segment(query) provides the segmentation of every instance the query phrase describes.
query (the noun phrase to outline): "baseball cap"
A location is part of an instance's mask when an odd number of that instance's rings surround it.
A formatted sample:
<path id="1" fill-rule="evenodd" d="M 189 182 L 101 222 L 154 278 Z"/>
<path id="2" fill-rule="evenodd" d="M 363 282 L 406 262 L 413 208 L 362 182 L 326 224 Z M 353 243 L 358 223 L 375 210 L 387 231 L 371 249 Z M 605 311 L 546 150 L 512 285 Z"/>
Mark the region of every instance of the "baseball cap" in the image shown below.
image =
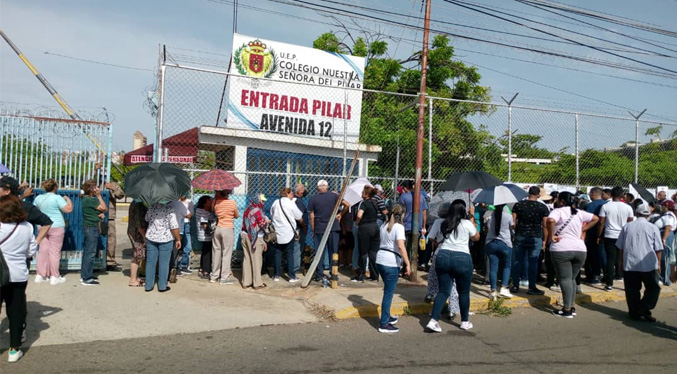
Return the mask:
<path id="1" fill-rule="evenodd" d="M 267 196 L 266 198 L 265 194 L 261 193 L 259 196 L 261 202 L 266 202 L 267 200 Z"/>
<path id="2" fill-rule="evenodd" d="M 377 191 L 382 192 L 384 191 L 383 188 L 380 184 L 376 184 L 375 186 L 374 184 L 374 187 Z"/>
<path id="3" fill-rule="evenodd" d="M 322 179 L 318 181 L 317 186 L 317 187 L 328 186 L 328 182 L 326 180 Z"/>
<path id="4" fill-rule="evenodd" d="M 11 177 L 7 176 L 4 176 L 0 178 L 0 187 L 10 190 L 11 195 L 12 194 L 17 195 L 19 194 L 19 184 L 17 180 Z"/>
<path id="5" fill-rule="evenodd" d="M 660 204 L 670 210 L 674 210 L 675 206 L 675 202 L 669 199 L 664 201 Z"/>
<path id="6" fill-rule="evenodd" d="M 636 207 L 636 212 L 638 215 L 647 216 L 651 214 L 650 209 L 648 204 L 644 203 L 641 204 Z"/>

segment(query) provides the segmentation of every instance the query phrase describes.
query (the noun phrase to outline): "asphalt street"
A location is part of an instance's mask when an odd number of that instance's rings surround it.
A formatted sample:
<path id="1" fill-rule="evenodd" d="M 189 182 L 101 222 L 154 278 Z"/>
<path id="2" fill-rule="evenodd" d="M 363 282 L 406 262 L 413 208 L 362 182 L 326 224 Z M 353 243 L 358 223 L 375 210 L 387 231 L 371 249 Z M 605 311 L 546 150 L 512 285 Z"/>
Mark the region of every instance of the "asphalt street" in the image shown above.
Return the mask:
<path id="1" fill-rule="evenodd" d="M 627 319 L 624 303 L 586 304 L 578 306 L 578 316 L 571 320 L 552 316 L 548 309 L 526 308 L 514 309 L 512 315 L 505 318 L 478 315 L 470 316 L 475 328 L 469 331 L 460 330 L 456 321 L 442 321 L 443 332 L 439 334 L 423 333 L 423 327 L 429 319 L 423 316 L 403 316 L 399 323 L 401 331 L 390 336 L 376 332 L 376 318 L 359 319 L 337 322 L 316 322 L 292 325 L 277 325 L 144 338 L 135 338 L 72 344 L 36 346 L 28 349 L 26 356 L 17 364 L 7 364 L 5 351 L 0 364 L 0 373 L 178 373 L 348 373 L 401 373 L 424 372 L 485 373 L 494 371 L 504 373 L 675 373 L 674 355 L 677 350 L 677 298 L 661 299 L 654 314 L 658 319 L 657 323 L 638 322 Z M 201 318 L 197 316 L 175 315 L 175 324 L 181 324 L 184 319 Z M 128 323 L 134 324 L 134 311 L 128 315 Z M 172 314 L 171 308 L 163 313 Z"/>

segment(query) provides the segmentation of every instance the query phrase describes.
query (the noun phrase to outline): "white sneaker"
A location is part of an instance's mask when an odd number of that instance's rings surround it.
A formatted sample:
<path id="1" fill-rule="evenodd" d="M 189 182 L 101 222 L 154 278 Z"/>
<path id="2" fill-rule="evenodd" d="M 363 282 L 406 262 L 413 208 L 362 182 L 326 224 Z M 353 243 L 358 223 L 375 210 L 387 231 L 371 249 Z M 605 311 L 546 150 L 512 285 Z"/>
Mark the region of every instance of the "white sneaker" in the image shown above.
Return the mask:
<path id="1" fill-rule="evenodd" d="M 550 290 L 554 292 L 561 292 L 561 290 L 559 286 L 557 285 L 553 285 L 549 287 Z"/>
<path id="2" fill-rule="evenodd" d="M 442 330 L 437 320 L 431 319 L 425 328 L 433 332 L 441 333 L 442 331 Z"/>
<path id="3" fill-rule="evenodd" d="M 295 283 L 300 282 L 300 279 L 298 278 L 291 278 L 290 280 L 289 278 L 289 283 Z"/>
<path id="4" fill-rule="evenodd" d="M 494 291 L 491 291 L 490 295 L 490 299 L 495 301 L 496 300 L 498 299 L 498 294 L 499 296 L 498 291 L 497 293 L 494 289 Z"/>
<path id="5" fill-rule="evenodd" d="M 510 292 L 508 288 L 506 287 L 501 287 L 500 293 L 498 294 L 502 297 L 507 298 L 512 298 L 513 296 Z"/>
<path id="6" fill-rule="evenodd" d="M 582 289 L 580 285 L 577 285 L 576 288 L 576 294 L 581 294 L 583 293 Z"/>
<path id="7" fill-rule="evenodd" d="M 280 281 L 280 277 L 279 276 L 275 276 L 273 279 L 274 282 L 278 282 Z"/>
<path id="8" fill-rule="evenodd" d="M 43 277 L 39 275 L 36 275 L 34 281 L 36 283 L 41 283 L 49 281 L 50 278 L 48 277 Z"/>
<path id="9" fill-rule="evenodd" d="M 461 323 L 460 328 L 463 330 L 468 330 L 473 328 L 473 324 L 471 322 L 467 321 Z"/>
<path id="10" fill-rule="evenodd" d="M 520 280 L 519 285 L 521 287 L 528 287 L 529 285 L 528 280 Z"/>
<path id="11" fill-rule="evenodd" d="M 66 278 L 61 276 L 57 277 L 51 277 L 50 280 L 50 285 L 55 285 L 62 284 L 66 282 Z"/>
<path id="12" fill-rule="evenodd" d="M 19 359 L 21 359 L 23 355 L 23 353 L 20 349 L 18 350 L 10 349 L 8 353 L 8 361 L 9 363 L 13 363 L 19 361 Z"/>

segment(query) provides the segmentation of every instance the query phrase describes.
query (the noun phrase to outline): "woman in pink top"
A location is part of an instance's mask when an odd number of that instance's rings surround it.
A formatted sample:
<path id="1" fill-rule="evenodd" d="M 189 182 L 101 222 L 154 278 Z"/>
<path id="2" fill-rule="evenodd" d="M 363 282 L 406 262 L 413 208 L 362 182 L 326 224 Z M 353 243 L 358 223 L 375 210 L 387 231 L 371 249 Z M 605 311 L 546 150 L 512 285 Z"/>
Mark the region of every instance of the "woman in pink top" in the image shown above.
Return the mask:
<path id="1" fill-rule="evenodd" d="M 210 283 L 215 283 L 220 279 L 220 284 L 225 285 L 234 283 L 231 271 L 231 262 L 234 244 L 234 220 L 240 217 L 236 202 L 228 198 L 232 191 L 230 190 L 224 190 L 222 191 L 217 191 L 213 205 L 213 210 L 218 219 L 218 223 L 212 238 L 212 271 L 210 275 Z"/>
<path id="2" fill-rule="evenodd" d="M 568 192 L 561 192 L 555 203 L 556 208 L 550 214 L 547 220 L 547 232 L 551 243 L 550 250 L 551 259 L 554 265 L 557 276 L 559 280 L 564 302 L 564 308 L 560 310 L 554 310 L 553 315 L 572 319 L 576 312 L 573 306 L 576 293 L 576 286 L 575 279 L 586 259 L 586 246 L 584 242 L 584 233 L 598 222 L 599 218 L 595 215 L 582 210 L 576 209 L 577 200 L 575 196 Z"/>

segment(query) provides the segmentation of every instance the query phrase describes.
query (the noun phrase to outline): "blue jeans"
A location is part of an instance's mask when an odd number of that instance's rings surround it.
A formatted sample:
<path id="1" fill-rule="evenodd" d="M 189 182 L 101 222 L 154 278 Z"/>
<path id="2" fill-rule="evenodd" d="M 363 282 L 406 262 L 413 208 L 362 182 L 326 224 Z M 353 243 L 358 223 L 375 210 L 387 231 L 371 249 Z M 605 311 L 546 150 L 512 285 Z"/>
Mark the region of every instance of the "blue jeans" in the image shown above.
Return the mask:
<path id="1" fill-rule="evenodd" d="M 153 289 L 155 285 L 155 280 L 156 266 L 158 269 L 158 290 L 165 290 L 167 287 L 167 283 L 169 275 L 169 265 L 174 243 L 173 241 L 163 243 L 159 243 L 147 240 L 146 257 L 146 277 L 145 288 L 148 292 Z"/>
<path id="2" fill-rule="evenodd" d="M 276 243 L 273 246 L 275 250 L 274 257 L 274 276 L 278 277 L 282 275 L 281 270 L 281 265 L 282 253 L 285 252 L 287 256 L 287 266 L 290 280 L 296 278 L 294 270 L 294 245 L 295 241 L 293 238 L 290 242 L 283 244 Z"/>
<path id="3" fill-rule="evenodd" d="M 384 326 L 388 324 L 390 319 L 390 312 L 392 301 L 399 277 L 399 270 L 397 267 L 385 266 L 380 264 L 376 264 L 376 267 L 384 282 L 384 291 L 381 306 L 381 313 L 380 326 Z"/>
<path id="4" fill-rule="evenodd" d="M 674 232 L 670 232 L 668 236 L 666 241 L 666 245 L 663 252 L 661 262 L 661 271 L 659 279 L 666 285 L 669 286 L 671 285 L 670 272 L 670 268 L 671 266 L 669 262 L 669 258 L 672 252 L 672 244 L 675 239 L 675 235 Z M 664 234 L 661 232 L 661 236 Z"/>
<path id="5" fill-rule="evenodd" d="M 462 322 L 468 321 L 470 301 L 469 295 L 473 268 L 472 259 L 470 254 L 461 252 L 445 250 L 439 250 L 435 262 L 435 269 L 439 284 L 439 292 L 436 296 L 434 301 L 432 313 L 432 319 L 439 320 L 441 312 L 448 299 L 451 292 L 452 281 L 455 282 L 459 296 L 459 304 Z"/>
<path id="6" fill-rule="evenodd" d="M 184 223 L 182 232 L 181 233 L 181 239 L 183 255 L 180 264 L 180 269 L 187 269 L 189 264 L 190 256 L 192 250 L 191 233 L 191 225 L 188 221 L 188 223 Z"/>
<path id="7" fill-rule="evenodd" d="M 490 266 L 490 280 L 491 290 L 493 291 L 497 289 L 497 278 L 499 266 L 499 263 L 503 264 L 502 281 L 501 279 L 502 287 L 507 287 L 509 282 L 511 273 L 512 249 L 507 244 L 500 240 L 497 239 L 493 240 L 485 246 L 485 250 L 489 258 Z"/>
<path id="8" fill-rule="evenodd" d="M 328 267 L 329 260 L 328 255 L 338 253 L 339 232 L 332 231 L 329 235 L 324 251 L 318 255 L 322 256 L 321 257 L 318 263 L 316 270 L 316 277 L 324 277 L 324 263 L 326 262 Z M 316 253 L 317 256 L 317 250 L 324 234 L 314 234 L 314 241 Z"/>
<path id="9" fill-rule="evenodd" d="M 512 277 L 514 286 L 518 287 L 520 278 L 524 266 L 527 266 L 528 273 L 529 289 L 535 289 L 538 273 L 538 268 L 539 256 L 542 249 L 542 239 L 538 237 L 529 237 L 517 236 L 515 240 L 515 247 L 513 251 Z M 528 263 L 524 262 L 525 254 L 528 256 Z"/>
<path id="10" fill-rule="evenodd" d="M 300 234 L 300 238 L 298 242 L 294 241 L 293 256 L 294 272 L 300 271 L 302 253 L 305 248 L 306 236 L 307 232 L 305 235 L 301 229 Z"/>
<path id="11" fill-rule="evenodd" d="M 88 280 L 93 278 L 94 262 L 98 245 L 99 235 L 98 227 L 94 226 L 95 227 L 83 227 L 83 235 L 84 237 L 81 267 L 81 277 L 83 281 Z"/>

